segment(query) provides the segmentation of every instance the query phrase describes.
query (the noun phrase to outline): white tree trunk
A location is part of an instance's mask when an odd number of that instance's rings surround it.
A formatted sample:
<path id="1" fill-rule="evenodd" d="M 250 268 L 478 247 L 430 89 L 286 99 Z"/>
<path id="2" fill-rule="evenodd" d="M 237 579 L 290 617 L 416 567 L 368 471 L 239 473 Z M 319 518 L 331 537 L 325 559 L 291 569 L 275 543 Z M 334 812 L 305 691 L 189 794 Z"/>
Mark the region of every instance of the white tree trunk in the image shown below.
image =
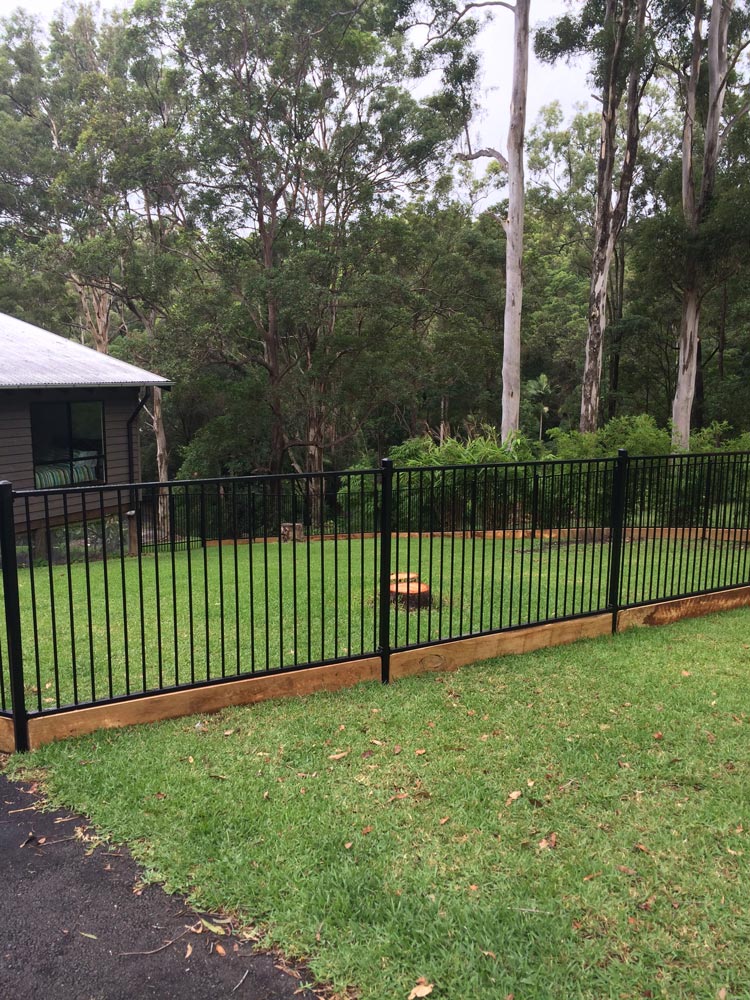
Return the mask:
<path id="1" fill-rule="evenodd" d="M 156 446 L 157 477 L 160 482 L 167 482 L 169 478 L 168 469 L 168 455 L 166 435 L 163 418 L 162 401 L 162 390 L 154 386 L 153 391 L 151 417 Z M 168 490 L 160 488 L 158 504 L 158 537 L 163 540 L 169 537 L 170 530 Z"/>
<path id="2" fill-rule="evenodd" d="M 583 377 L 579 428 L 581 432 L 593 432 L 598 428 L 604 335 L 607 321 L 607 301 L 609 273 L 617 242 L 626 221 L 630 194 L 640 138 L 639 108 L 645 77 L 650 76 L 650 71 L 646 72 L 638 55 L 632 55 L 627 80 L 627 126 L 617 193 L 613 201 L 615 159 L 617 152 L 617 120 L 623 89 L 620 80 L 631 19 L 634 23 L 636 48 L 643 36 L 646 18 L 647 0 L 638 0 L 634 9 L 627 3 L 622 4 L 618 15 L 615 0 L 607 0 L 605 24 L 612 33 L 612 43 L 602 101 L 601 139 L 597 175 L 597 198 L 594 221 L 594 241 L 589 298 L 588 325 Z"/>
<path id="3" fill-rule="evenodd" d="M 94 343 L 94 347 L 99 353 L 108 354 L 110 339 L 110 316 L 114 302 L 114 297 L 110 292 L 87 283 L 78 276 L 74 274 L 71 279 L 79 297 L 82 313 L 86 327 Z"/>
<path id="4" fill-rule="evenodd" d="M 524 214 L 525 196 L 523 155 L 524 149 L 528 73 L 529 19 L 530 0 L 516 0 L 515 11 L 513 78 L 507 164 L 509 184 L 509 206 L 507 227 L 506 270 L 506 291 L 503 340 L 501 438 L 504 443 L 519 429 L 521 367 L 521 324 L 523 289 L 523 274 Z"/>
<path id="5" fill-rule="evenodd" d="M 440 413 L 439 436 L 439 445 L 443 445 L 450 433 L 450 430 L 447 417 L 448 407 L 448 399 L 446 395 L 442 395 L 440 402 Z"/>
<path id="6" fill-rule="evenodd" d="M 722 140 L 721 117 L 727 87 L 729 62 L 727 47 L 729 17 L 733 7 L 733 0 L 713 0 L 707 36 L 703 32 L 704 0 L 695 0 L 691 61 L 681 80 L 685 105 L 682 142 L 682 203 L 684 220 L 689 233 L 695 237 L 705 219 L 713 193 Z M 676 386 L 672 414 L 672 445 L 674 450 L 688 450 L 697 367 L 701 304 L 703 292 L 698 262 L 689 248 L 684 278 Z M 697 99 L 702 58 L 706 48 L 708 53 L 708 109 L 703 134 L 702 165 L 699 193 L 695 173 Z"/>
<path id="7" fill-rule="evenodd" d="M 679 339 L 678 376 L 672 412 L 672 442 L 673 450 L 689 450 L 690 421 L 694 395 L 697 369 L 700 302 L 696 289 L 690 288 L 683 293 L 682 315 Z"/>
<path id="8" fill-rule="evenodd" d="M 579 428 L 581 432 L 592 432 L 597 430 L 600 407 L 600 394 L 604 332 L 606 324 L 608 277 L 614 250 L 614 243 L 608 239 L 606 246 L 602 248 L 599 254 L 595 253 L 592 265 L 592 273 L 589 302 L 588 327 L 585 349 L 584 371 L 582 385 L 580 423 Z"/>
<path id="9" fill-rule="evenodd" d="M 168 453 L 166 435 L 163 418 L 162 399 L 162 390 L 155 386 L 153 392 L 152 425 L 156 443 L 157 476 L 160 482 L 165 482 L 169 480 L 168 469 Z"/>

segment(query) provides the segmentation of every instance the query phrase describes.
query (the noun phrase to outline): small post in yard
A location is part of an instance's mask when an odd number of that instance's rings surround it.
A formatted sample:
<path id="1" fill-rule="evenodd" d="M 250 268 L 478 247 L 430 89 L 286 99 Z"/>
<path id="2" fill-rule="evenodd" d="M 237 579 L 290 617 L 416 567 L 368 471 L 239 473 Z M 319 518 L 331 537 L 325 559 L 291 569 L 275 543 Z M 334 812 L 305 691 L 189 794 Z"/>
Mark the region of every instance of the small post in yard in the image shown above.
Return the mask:
<path id="1" fill-rule="evenodd" d="M 381 465 L 382 501 L 380 507 L 380 570 L 379 603 L 379 654 L 381 658 L 381 679 L 384 684 L 389 683 L 390 669 L 390 588 L 392 532 L 391 523 L 393 479 L 393 464 L 391 459 L 383 459 Z"/>
<path id="2" fill-rule="evenodd" d="M 705 541 L 707 537 L 708 533 L 712 500 L 712 468 L 713 462 L 708 460 L 706 466 L 706 474 L 704 490 L 704 510 L 701 541 Z"/>
<path id="3" fill-rule="evenodd" d="M 2 571 L 10 684 L 14 726 L 15 746 L 17 753 L 29 750 L 28 723 L 24 687 L 22 640 L 15 531 L 13 509 L 14 498 L 12 484 L 3 480 L 0 484 L 0 558 L 2 562 Z"/>
<path id="4" fill-rule="evenodd" d="M 533 475 L 532 500 L 531 525 L 531 537 L 532 543 L 535 541 L 537 528 L 539 499 L 539 477 L 537 468 L 535 465 Z"/>
<path id="5" fill-rule="evenodd" d="M 626 488 L 628 464 L 628 452 L 624 449 L 619 449 L 614 473 L 612 495 L 610 536 L 611 540 L 608 603 L 608 608 L 612 613 L 612 632 L 616 633 L 620 596 L 620 573 L 622 558 L 622 549 L 624 529 Z"/>

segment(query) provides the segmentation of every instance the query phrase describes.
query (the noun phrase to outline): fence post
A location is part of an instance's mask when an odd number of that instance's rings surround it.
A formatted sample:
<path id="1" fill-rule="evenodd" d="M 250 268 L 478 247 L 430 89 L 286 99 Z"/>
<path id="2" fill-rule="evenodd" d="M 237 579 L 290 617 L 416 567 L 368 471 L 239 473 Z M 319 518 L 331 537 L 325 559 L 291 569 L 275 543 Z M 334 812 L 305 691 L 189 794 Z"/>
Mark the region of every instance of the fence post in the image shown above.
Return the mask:
<path id="1" fill-rule="evenodd" d="M 12 483 L 3 480 L 0 484 L 0 554 L 2 569 L 9 673 L 14 727 L 15 746 L 17 753 L 29 750 L 28 723 L 24 687 L 22 639 L 15 530 L 13 506 L 14 501 Z"/>
<path id="2" fill-rule="evenodd" d="M 532 497 L 531 526 L 531 539 L 532 543 L 535 541 L 537 528 L 538 516 L 539 494 L 539 481 L 538 468 L 534 466 L 533 476 Z"/>
<path id="3" fill-rule="evenodd" d="M 381 465 L 381 488 L 382 498 L 380 508 L 380 583 L 379 606 L 379 654 L 381 658 L 381 679 L 384 684 L 390 683 L 390 608 L 390 587 L 392 532 L 391 520 L 392 510 L 393 475 L 393 464 L 391 459 L 383 459 Z"/>
<path id="4" fill-rule="evenodd" d="M 200 529 L 201 546 L 204 550 L 206 547 L 207 534 L 206 519 L 206 515 L 205 484 L 201 483 L 199 516 L 200 520 Z"/>
<path id="5" fill-rule="evenodd" d="M 704 509 L 702 531 L 702 540 L 705 541 L 707 537 L 709 526 L 711 503 L 712 505 L 712 471 L 713 463 L 709 458 L 706 463 L 706 470 L 704 492 Z"/>
<path id="6" fill-rule="evenodd" d="M 625 522 L 625 499 L 628 464 L 628 452 L 624 449 L 619 449 L 613 480 L 610 534 L 610 562 L 608 608 L 612 613 L 612 632 L 616 634 L 620 597 L 620 575 Z"/>

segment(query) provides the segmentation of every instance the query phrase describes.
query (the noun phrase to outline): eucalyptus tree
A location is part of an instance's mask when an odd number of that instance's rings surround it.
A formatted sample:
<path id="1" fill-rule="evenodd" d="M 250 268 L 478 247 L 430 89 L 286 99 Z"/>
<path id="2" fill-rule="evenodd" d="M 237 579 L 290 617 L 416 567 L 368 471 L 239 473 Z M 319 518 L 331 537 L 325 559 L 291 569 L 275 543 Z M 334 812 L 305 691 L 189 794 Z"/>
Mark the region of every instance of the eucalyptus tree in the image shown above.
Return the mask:
<path id="1" fill-rule="evenodd" d="M 492 146 L 474 150 L 470 146 L 457 157 L 465 161 L 489 157 L 499 169 L 508 175 L 507 214 L 498 217 L 506 236 L 505 291 L 503 330 L 501 437 L 506 444 L 519 430 L 521 387 L 521 330 L 523 299 L 523 261 L 525 193 L 524 156 L 528 78 L 530 0 L 484 0 L 480 3 L 457 0 L 405 0 L 401 9 L 402 20 L 416 28 L 426 29 L 425 47 L 435 46 L 451 36 L 460 37 L 463 32 L 474 30 L 472 18 L 478 8 L 503 8 L 513 14 L 513 61 L 507 155 Z"/>
<path id="2" fill-rule="evenodd" d="M 686 237 L 683 274 L 680 280 L 682 296 L 678 349 L 677 379 L 672 410 L 673 446 L 681 450 L 689 447 L 690 424 L 699 367 L 699 333 L 702 301 L 709 287 L 701 259 L 701 234 L 711 228 L 717 192 L 717 180 L 723 146 L 732 130 L 750 111 L 750 78 L 740 69 L 740 58 L 750 45 L 750 8 L 747 3 L 735 5 L 734 0 L 694 0 L 681 32 L 673 41 L 673 57 L 664 61 L 676 79 L 683 113 L 681 152 L 681 201 Z"/>
<path id="3" fill-rule="evenodd" d="M 604 335 L 607 319 L 608 278 L 618 239 L 627 220 L 629 199 L 636 165 L 641 128 L 639 114 L 641 100 L 655 68 L 654 51 L 648 27 L 649 0 L 587 0 L 575 14 L 569 13 L 536 34 L 535 47 L 540 56 L 551 61 L 577 54 L 590 54 L 593 62 L 593 74 L 601 102 L 600 134 L 588 310 L 588 324 L 582 385 L 579 428 L 583 432 L 591 432 L 597 429 L 599 419 Z M 625 122 L 622 131 L 620 109 L 624 100 Z"/>
<path id="4" fill-rule="evenodd" d="M 170 251 L 186 221 L 180 207 L 180 188 L 185 166 L 177 139 L 180 129 L 180 81 L 139 47 L 137 37 L 118 16 L 98 20 L 91 8 L 83 5 L 67 8 L 52 20 L 46 35 L 31 18 L 19 13 L 4 23 L 0 51 L 0 135 L 15 155 L 6 159 L 5 182 L 0 189 L 0 206 L 18 244 L 23 242 L 26 265 L 70 286 L 78 298 L 80 331 L 98 351 L 108 353 L 114 339 L 125 333 L 144 332 L 146 343 L 153 339 L 157 323 L 166 316 L 174 289 L 177 257 Z M 164 480 L 169 476 L 160 391 L 156 389 L 149 413 L 157 444 L 158 475 Z"/>
<path id="5" fill-rule="evenodd" d="M 453 80 L 421 100 L 413 96 L 412 53 L 403 37 L 388 30 L 392 22 L 387 5 L 315 0 L 225 0 L 212 4 L 179 0 L 163 7 L 158 3 L 139 3 L 134 16 L 157 50 L 168 52 L 186 76 L 193 108 L 187 132 L 195 162 L 192 189 L 201 232 L 200 263 L 223 280 L 244 319 L 244 336 L 234 343 L 235 361 L 265 372 L 270 420 L 269 471 L 280 472 L 286 459 L 298 468 L 321 471 L 325 454 L 347 430 L 335 417 L 332 389 L 341 370 L 361 351 L 357 328 L 342 323 L 342 307 L 355 288 L 372 248 L 366 245 L 368 217 L 426 183 L 460 129 L 460 92 Z"/>

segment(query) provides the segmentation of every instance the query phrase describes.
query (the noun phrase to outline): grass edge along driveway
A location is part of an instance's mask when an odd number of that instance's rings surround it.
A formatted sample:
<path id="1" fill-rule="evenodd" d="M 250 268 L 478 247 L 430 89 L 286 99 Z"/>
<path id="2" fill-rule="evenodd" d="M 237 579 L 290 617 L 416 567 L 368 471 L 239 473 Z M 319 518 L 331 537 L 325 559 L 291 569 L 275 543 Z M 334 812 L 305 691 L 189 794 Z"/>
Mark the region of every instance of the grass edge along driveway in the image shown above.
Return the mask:
<path id="1" fill-rule="evenodd" d="M 747 865 L 750 797 L 748 739 L 750 692 L 750 611 L 739 611 L 474 665 L 456 673 L 412 678 L 387 688 L 376 685 L 86 737 L 48 747 L 13 762 L 16 775 L 43 768 L 50 801 L 85 812 L 102 832 L 129 845 L 150 878 L 189 894 L 194 905 L 236 913 L 292 956 L 306 956 L 316 977 L 367 1000 L 405 999 L 419 982 L 435 999 L 480 1000 L 535 998 L 748 997 L 750 923 L 741 876 Z"/>

